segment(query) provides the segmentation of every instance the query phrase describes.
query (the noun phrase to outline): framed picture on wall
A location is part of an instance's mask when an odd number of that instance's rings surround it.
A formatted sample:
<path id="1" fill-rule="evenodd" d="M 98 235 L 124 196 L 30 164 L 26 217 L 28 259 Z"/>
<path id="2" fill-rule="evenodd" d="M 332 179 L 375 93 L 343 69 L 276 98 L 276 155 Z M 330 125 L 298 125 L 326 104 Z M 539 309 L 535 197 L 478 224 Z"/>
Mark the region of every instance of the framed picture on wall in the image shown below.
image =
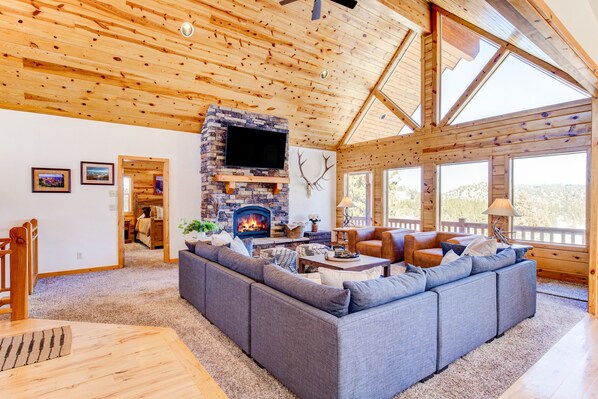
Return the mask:
<path id="1" fill-rule="evenodd" d="M 154 194 L 160 195 L 163 194 L 163 175 L 154 175 Z"/>
<path id="2" fill-rule="evenodd" d="M 81 161 L 81 185 L 114 185 L 114 163 L 109 163 L 93 162 Z"/>
<path id="3" fill-rule="evenodd" d="M 46 168 L 32 167 L 32 193 L 71 193 L 71 169 Z"/>

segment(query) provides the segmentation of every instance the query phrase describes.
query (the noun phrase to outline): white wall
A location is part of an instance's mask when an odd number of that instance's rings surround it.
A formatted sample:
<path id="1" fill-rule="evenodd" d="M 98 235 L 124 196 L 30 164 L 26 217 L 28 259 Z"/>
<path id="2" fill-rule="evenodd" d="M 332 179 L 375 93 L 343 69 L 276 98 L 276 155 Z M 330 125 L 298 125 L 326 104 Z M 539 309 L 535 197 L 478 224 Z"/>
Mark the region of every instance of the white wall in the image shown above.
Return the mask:
<path id="1" fill-rule="evenodd" d="M 322 155 L 330 156 L 329 165 L 336 164 L 336 153 L 334 152 L 311 149 L 305 149 L 297 147 L 290 147 L 289 156 L 289 172 L 291 180 L 289 198 L 289 221 L 307 221 L 308 214 L 319 214 L 322 221 L 319 225 L 320 230 L 329 230 L 335 226 L 336 186 L 336 166 L 329 170 L 325 177 L 329 180 L 322 183 L 324 190 L 320 191 L 312 190 L 311 197 L 308 197 L 304 182 L 299 171 L 298 162 L 298 151 L 302 153 L 302 159 L 306 161 L 303 167 L 304 172 L 307 178 L 313 182 L 319 177 L 324 170 L 324 160 Z"/>
<path id="2" fill-rule="evenodd" d="M 117 197 L 110 197 L 110 191 L 117 191 L 117 186 L 81 186 L 80 181 L 80 161 L 88 161 L 117 163 L 117 155 L 168 158 L 170 161 L 170 232 L 171 258 L 177 258 L 179 249 L 184 248 L 184 240 L 177 227 L 181 218 L 200 217 L 200 136 L 194 134 L 132 126 L 5 110 L 0 110 L 0 163 L 3 175 L 3 182 L 0 186 L 0 236 L 6 237 L 8 228 L 34 217 L 39 219 L 40 273 L 69 270 L 118 264 L 117 251 L 117 212 L 109 210 L 110 205 L 117 205 Z M 31 167 L 71 168 L 72 193 L 31 193 Z M 82 260 L 75 259 L 78 252 L 82 253 Z"/>

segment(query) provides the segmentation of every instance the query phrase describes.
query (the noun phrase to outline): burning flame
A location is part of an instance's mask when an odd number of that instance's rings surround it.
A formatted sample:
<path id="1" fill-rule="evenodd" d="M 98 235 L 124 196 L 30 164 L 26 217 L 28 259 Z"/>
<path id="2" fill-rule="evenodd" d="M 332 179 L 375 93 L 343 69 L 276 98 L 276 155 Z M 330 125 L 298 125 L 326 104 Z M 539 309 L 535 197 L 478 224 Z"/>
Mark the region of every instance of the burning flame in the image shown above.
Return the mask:
<path id="1" fill-rule="evenodd" d="M 266 218 L 260 215 L 250 215 L 243 217 L 239 220 L 238 225 L 237 232 L 250 232 L 266 230 L 267 228 L 266 222 Z"/>

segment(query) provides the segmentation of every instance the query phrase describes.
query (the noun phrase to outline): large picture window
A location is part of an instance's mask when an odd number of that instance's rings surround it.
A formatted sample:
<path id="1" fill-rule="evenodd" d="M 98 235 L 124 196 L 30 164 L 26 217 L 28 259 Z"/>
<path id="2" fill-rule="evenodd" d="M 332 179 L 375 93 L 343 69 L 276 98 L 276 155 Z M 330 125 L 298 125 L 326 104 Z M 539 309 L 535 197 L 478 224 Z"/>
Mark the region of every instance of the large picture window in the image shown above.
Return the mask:
<path id="1" fill-rule="evenodd" d="M 443 165 L 439 167 L 439 202 L 440 230 L 445 231 L 488 235 L 488 220 L 486 215 L 482 214 L 488 207 L 489 190 L 488 177 L 488 161 L 481 162 Z"/>
<path id="2" fill-rule="evenodd" d="M 392 227 L 410 228 L 417 231 L 421 230 L 421 182 L 422 176 L 421 167 L 408 168 L 392 169 L 386 171 L 386 225 Z"/>
<path id="3" fill-rule="evenodd" d="M 353 216 L 351 221 L 353 226 L 367 226 L 372 225 L 372 219 L 371 214 L 372 204 L 371 199 L 372 195 L 371 184 L 371 172 L 358 172 L 347 174 L 346 185 L 346 195 L 352 199 L 355 207 L 349 209 L 349 213 Z"/>
<path id="4" fill-rule="evenodd" d="M 522 216 L 513 218 L 514 238 L 521 240 L 564 244 L 581 245 L 586 245 L 586 204 L 587 156 L 585 152 L 533 157 L 512 158 L 512 191 L 513 205 Z"/>

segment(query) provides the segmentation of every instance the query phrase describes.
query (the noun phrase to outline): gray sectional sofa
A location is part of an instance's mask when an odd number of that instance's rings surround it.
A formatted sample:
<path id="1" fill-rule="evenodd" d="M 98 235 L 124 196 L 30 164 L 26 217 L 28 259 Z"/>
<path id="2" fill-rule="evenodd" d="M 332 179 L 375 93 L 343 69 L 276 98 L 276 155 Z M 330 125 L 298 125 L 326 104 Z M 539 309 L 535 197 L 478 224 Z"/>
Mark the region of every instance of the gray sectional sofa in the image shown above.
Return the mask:
<path id="1" fill-rule="evenodd" d="M 181 251 L 179 255 L 180 294 L 258 363 L 301 398 L 388 398 L 446 368 L 450 363 L 534 314 L 536 309 L 536 265 L 534 261 L 525 260 L 505 266 L 491 271 L 486 271 L 488 264 L 477 268 L 469 261 L 455 274 L 456 268 L 449 269 L 450 278 L 439 269 L 407 270 L 412 281 L 405 283 L 405 278 L 393 277 L 345 284 L 345 290 L 319 285 L 286 272 L 262 259 L 255 259 L 236 254 L 228 248 L 219 248 L 204 244 L 196 247 L 195 252 Z M 387 303 L 379 304 L 379 294 L 389 290 L 403 293 Z M 409 296 L 408 290 L 419 284 L 418 292 Z"/>

